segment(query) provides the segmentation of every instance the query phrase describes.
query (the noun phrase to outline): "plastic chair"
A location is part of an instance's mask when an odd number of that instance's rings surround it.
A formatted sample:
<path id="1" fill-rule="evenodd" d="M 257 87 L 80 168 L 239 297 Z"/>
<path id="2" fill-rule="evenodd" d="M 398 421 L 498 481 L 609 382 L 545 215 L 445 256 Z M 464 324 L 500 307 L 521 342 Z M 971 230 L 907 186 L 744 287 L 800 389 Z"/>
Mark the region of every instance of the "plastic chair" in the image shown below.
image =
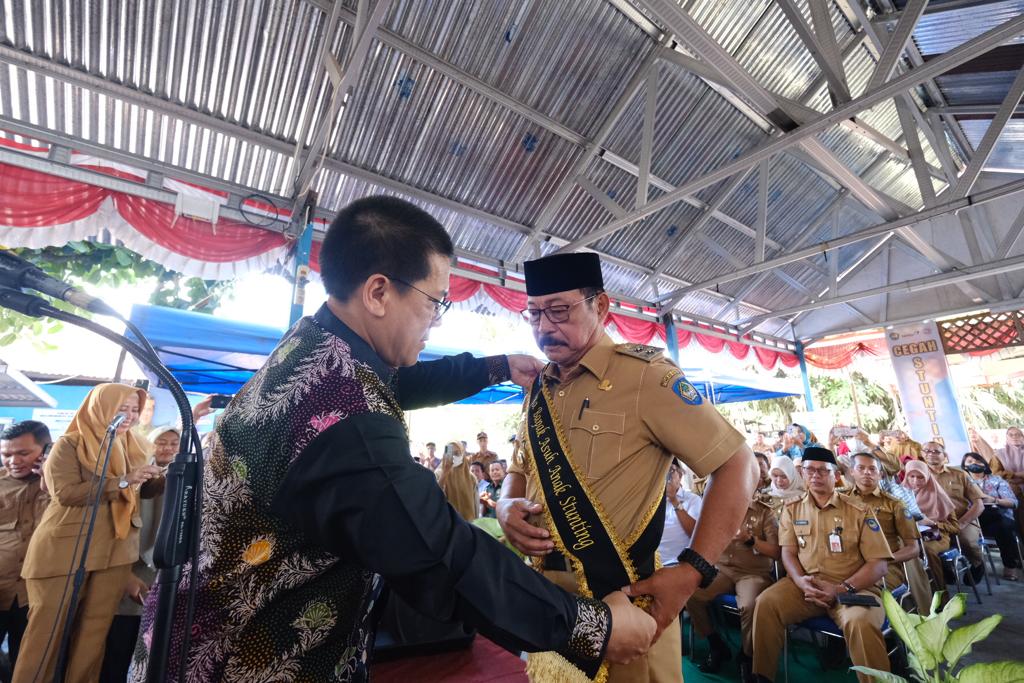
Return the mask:
<path id="1" fill-rule="evenodd" d="M 967 582 L 964 579 L 971 569 L 970 563 L 967 557 L 963 555 L 957 542 L 957 546 L 950 549 L 939 554 L 939 557 L 942 561 L 945 567 L 949 568 L 954 578 L 957 593 L 962 592 L 962 584 Z M 982 600 L 975 581 L 971 581 L 971 585 L 978 603 L 982 605 Z"/>
<path id="2" fill-rule="evenodd" d="M 789 638 L 791 631 L 805 630 L 811 633 L 812 639 L 817 644 L 816 635 L 824 636 L 824 640 L 833 639 L 845 641 L 841 628 L 827 615 L 813 617 L 797 624 L 790 625 L 786 628 L 784 634 L 783 655 L 784 681 L 788 683 Z M 892 629 L 887 617 L 881 628 L 883 638 L 888 638 L 892 633 Z M 899 638 L 895 638 L 896 645 L 887 651 L 890 657 L 902 648 L 902 643 Z M 904 585 L 898 588 L 903 589 L 899 599 L 903 597 L 909 592 L 909 588 Z M 895 598 L 897 591 L 892 591 Z"/>

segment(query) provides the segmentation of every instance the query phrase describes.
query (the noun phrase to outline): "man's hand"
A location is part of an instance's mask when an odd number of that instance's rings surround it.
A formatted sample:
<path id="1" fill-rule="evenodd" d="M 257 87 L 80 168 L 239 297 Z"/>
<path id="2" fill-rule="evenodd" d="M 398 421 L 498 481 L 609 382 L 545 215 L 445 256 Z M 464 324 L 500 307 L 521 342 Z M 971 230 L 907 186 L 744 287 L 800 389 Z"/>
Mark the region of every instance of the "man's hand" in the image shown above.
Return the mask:
<path id="1" fill-rule="evenodd" d="M 612 630 L 608 643 L 605 656 L 608 661 L 618 664 L 626 664 L 645 654 L 656 639 L 656 622 L 650 615 L 633 605 L 623 592 L 616 591 L 602 599 L 610 607 L 612 618 Z"/>
<path id="2" fill-rule="evenodd" d="M 659 570 L 647 579 L 639 581 L 623 589 L 624 594 L 634 598 L 644 595 L 652 596 L 653 602 L 648 610 L 657 622 L 656 640 L 668 625 L 678 618 L 685 604 L 698 587 L 701 579 L 701 574 L 687 563 Z"/>
<path id="3" fill-rule="evenodd" d="M 536 379 L 544 369 L 544 363 L 531 356 L 523 354 L 511 354 L 507 356 L 510 373 L 510 377 L 513 382 L 527 390 L 529 390 Z"/>
<path id="4" fill-rule="evenodd" d="M 828 591 L 825 585 L 826 582 L 822 582 L 810 576 L 805 575 L 793 580 L 803 592 L 806 601 L 818 605 L 827 609 L 831 606 L 835 599 L 835 590 Z"/>
<path id="5" fill-rule="evenodd" d="M 679 483 L 676 483 L 670 480 L 666 485 L 666 496 L 669 501 L 675 504 L 677 500 L 678 493 L 681 487 Z"/>
<path id="6" fill-rule="evenodd" d="M 543 510 L 543 505 L 536 503 L 524 498 L 502 498 L 497 502 L 496 515 L 500 526 L 510 544 L 525 555 L 540 557 L 548 554 L 554 549 L 554 545 L 547 530 L 530 524 L 527 518 L 531 515 L 538 514 Z"/>
<path id="7" fill-rule="evenodd" d="M 130 574 L 124 589 L 125 596 L 140 605 L 144 603 L 149 587 L 145 582 L 134 574 Z"/>

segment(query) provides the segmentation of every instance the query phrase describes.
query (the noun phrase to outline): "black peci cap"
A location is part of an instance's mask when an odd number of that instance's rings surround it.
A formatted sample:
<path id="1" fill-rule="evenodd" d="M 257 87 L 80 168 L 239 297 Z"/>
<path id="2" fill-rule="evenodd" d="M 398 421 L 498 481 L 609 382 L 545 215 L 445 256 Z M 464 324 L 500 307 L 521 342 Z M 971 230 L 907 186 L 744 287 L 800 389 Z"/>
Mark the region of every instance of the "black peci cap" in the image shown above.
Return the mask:
<path id="1" fill-rule="evenodd" d="M 594 287 L 603 289 L 603 278 L 598 255 L 590 252 L 557 254 L 523 263 L 526 282 L 527 294 L 531 296 L 540 296 L 583 288 Z"/>

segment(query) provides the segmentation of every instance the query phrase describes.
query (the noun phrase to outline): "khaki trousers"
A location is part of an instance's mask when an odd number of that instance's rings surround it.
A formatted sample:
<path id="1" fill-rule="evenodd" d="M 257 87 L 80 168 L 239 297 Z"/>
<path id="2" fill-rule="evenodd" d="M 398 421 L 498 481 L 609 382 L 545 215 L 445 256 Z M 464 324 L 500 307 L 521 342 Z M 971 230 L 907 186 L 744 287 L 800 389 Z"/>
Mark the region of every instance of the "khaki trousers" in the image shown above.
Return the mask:
<path id="1" fill-rule="evenodd" d="M 939 554 L 949 550 L 951 546 L 951 540 L 949 536 L 944 535 L 937 541 L 932 540 L 924 542 L 925 550 L 929 566 L 929 573 L 936 590 L 942 591 L 946 589 L 946 580 L 943 568 L 943 563 L 939 556 Z"/>
<path id="2" fill-rule="evenodd" d="M 960 541 L 962 553 L 970 560 L 972 566 L 984 565 L 984 556 L 981 547 L 981 538 L 982 532 L 979 524 L 977 519 L 965 528 L 957 535 Z"/>
<path id="3" fill-rule="evenodd" d="M 79 594 L 78 606 L 71 636 L 65 683 L 93 683 L 99 679 L 108 631 L 131 570 L 130 563 L 87 573 Z M 29 622 L 11 683 L 49 683 L 53 678 L 59 653 L 60 641 L 72 588 L 69 582 L 64 605 L 60 605 L 67 577 L 60 576 L 44 579 L 26 579 L 29 601 Z"/>
<path id="4" fill-rule="evenodd" d="M 885 617 L 883 607 L 868 607 L 835 605 L 828 610 L 805 601 L 803 593 L 787 576 L 766 589 L 757 600 L 754 616 L 753 635 L 753 672 L 774 681 L 777 669 L 779 653 L 783 650 L 785 627 L 816 616 L 828 615 L 842 630 L 847 648 L 853 664 L 889 672 L 890 664 L 881 630 Z M 872 678 L 857 674 L 861 683 L 871 683 Z M 875 595 L 866 591 L 859 591 L 863 595 Z"/>
<path id="5" fill-rule="evenodd" d="M 929 613 L 933 592 L 928 574 L 925 570 L 922 562 L 917 556 L 903 563 L 890 562 L 885 579 L 885 585 L 890 591 L 902 584 L 906 584 L 921 616 L 925 616 Z"/>
<path id="6" fill-rule="evenodd" d="M 713 631 L 713 627 L 709 612 L 709 608 L 714 598 L 722 594 L 735 593 L 740 614 L 743 653 L 752 657 L 752 629 L 755 601 L 771 582 L 769 577 L 761 574 L 747 574 L 728 568 L 720 568 L 719 574 L 707 588 L 697 590 L 686 604 L 686 608 L 690 613 L 692 625 L 696 632 L 706 639 Z"/>

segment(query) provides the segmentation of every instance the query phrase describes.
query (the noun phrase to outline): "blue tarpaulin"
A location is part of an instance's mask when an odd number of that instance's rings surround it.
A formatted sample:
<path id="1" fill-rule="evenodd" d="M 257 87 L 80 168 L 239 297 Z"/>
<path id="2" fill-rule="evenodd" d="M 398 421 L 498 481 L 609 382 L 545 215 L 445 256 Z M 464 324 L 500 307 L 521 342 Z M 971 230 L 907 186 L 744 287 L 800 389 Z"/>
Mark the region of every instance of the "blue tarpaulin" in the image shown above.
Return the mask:
<path id="1" fill-rule="evenodd" d="M 261 367 L 284 333 L 282 329 L 222 319 L 211 315 L 153 306 L 136 305 L 132 307 L 131 319 L 158 351 L 162 360 L 187 392 L 233 394 Z M 800 379 L 781 379 L 756 376 L 742 377 L 714 375 L 705 370 L 685 369 L 685 374 L 705 399 L 717 403 L 740 402 L 802 394 Z M 518 404 L 522 399 L 522 390 L 517 386 L 508 383 L 488 387 L 474 396 L 459 402 L 474 404 Z M 420 355 L 420 360 L 429 360 L 463 351 L 429 346 Z"/>

